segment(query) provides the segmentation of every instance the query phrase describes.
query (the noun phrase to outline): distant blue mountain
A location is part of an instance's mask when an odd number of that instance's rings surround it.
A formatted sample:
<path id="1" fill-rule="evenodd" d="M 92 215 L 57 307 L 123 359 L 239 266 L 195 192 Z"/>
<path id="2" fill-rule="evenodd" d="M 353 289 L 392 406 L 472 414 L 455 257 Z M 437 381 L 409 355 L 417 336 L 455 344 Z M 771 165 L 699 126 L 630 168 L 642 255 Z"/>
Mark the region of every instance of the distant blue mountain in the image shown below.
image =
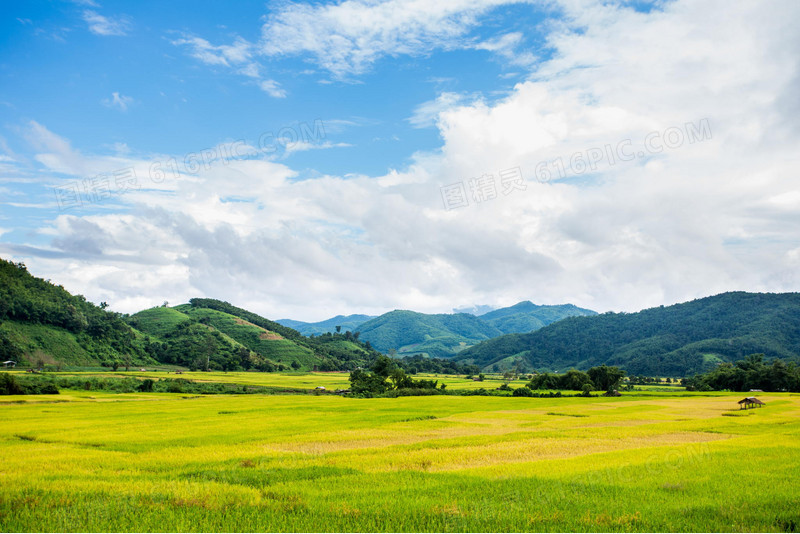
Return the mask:
<path id="1" fill-rule="evenodd" d="M 281 319 L 277 321 L 280 324 L 296 330 L 302 334 L 308 336 L 313 334 L 317 335 L 329 332 L 336 332 L 336 326 L 340 326 L 342 332 L 358 330 L 358 327 L 365 322 L 375 318 L 375 316 L 355 314 L 346 316 L 339 315 L 323 321 L 312 323 L 305 322 L 288 319 Z"/>

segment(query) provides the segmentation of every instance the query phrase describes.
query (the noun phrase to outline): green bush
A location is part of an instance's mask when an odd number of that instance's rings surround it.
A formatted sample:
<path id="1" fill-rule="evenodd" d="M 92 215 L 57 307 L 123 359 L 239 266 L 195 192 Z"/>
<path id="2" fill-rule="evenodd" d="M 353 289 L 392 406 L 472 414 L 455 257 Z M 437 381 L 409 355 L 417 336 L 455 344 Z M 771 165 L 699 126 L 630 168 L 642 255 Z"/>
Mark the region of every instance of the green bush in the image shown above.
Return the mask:
<path id="1" fill-rule="evenodd" d="M 18 395 L 25 394 L 25 391 L 21 385 L 17 381 L 15 376 L 7 373 L 0 374 L 0 395 Z"/>

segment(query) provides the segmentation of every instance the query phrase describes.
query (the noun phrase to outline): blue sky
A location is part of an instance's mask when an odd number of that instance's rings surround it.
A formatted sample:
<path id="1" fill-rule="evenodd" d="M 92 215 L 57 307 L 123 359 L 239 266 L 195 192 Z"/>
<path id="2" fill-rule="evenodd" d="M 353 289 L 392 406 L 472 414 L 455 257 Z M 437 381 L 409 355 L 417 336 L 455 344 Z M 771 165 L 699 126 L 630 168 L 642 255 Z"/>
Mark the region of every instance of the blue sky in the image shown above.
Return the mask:
<path id="1" fill-rule="evenodd" d="M 78 146 L 96 149 L 119 142 L 143 153 L 186 153 L 228 140 L 242 138 L 254 141 L 262 134 L 303 121 L 347 121 L 354 124 L 346 129 L 330 127 L 325 136 L 333 142 L 351 144 L 348 150 L 298 155 L 294 164 L 324 173 L 377 173 L 406 165 L 413 151 L 437 149 L 441 141 L 434 128 L 418 128 L 409 122 L 415 107 L 445 91 L 491 98 L 508 93 L 525 74 L 487 50 L 462 50 L 466 42 L 480 43 L 542 22 L 542 9 L 527 5 L 487 9 L 484 24 L 465 27 L 458 44 L 437 44 L 408 56 L 380 52 L 364 71 L 334 73 L 315 63 L 313 54 L 259 55 L 241 63 L 259 63 L 260 76 L 237 75 L 238 64 L 212 64 L 192 56 L 193 46 L 177 42 L 203 38 L 211 46 L 227 46 L 241 38 L 257 48 L 263 20 L 271 15 L 269 4 L 237 2 L 229 6 L 193 2 L 81 3 L 36 2 L 11 6 L 3 20 L 4 115 L 7 121 L 16 122 L 46 117 L 47 127 Z M 535 53 L 546 53 L 540 34 L 528 35 L 524 48 Z M 273 79 L 285 96 L 272 99 L 257 83 Z M 92 17 L 102 17 L 109 28 L 92 30 Z M 109 105 L 115 92 L 128 102 Z"/>
<path id="2" fill-rule="evenodd" d="M 794 2 L 769 1 L 769 9 L 757 10 L 746 2 L 644 2 L 449 0 L 432 4 L 409 0 L 286 3 L 106 2 L 86 0 L 8 4 L 0 27 L 0 257 L 28 263 L 30 271 L 124 312 L 201 295 L 222 298 L 269 316 L 316 320 L 340 313 L 381 313 L 398 307 L 437 312 L 463 306 L 569 302 L 599 310 L 634 310 L 733 289 L 797 291 L 800 244 L 794 217 L 799 206 L 790 162 L 797 160 L 797 30 L 788 23 L 799 10 Z M 626 162 L 611 156 L 623 144 L 637 156 Z M 172 162 L 178 173 L 160 182 L 154 176 Z M 448 205 L 446 189 L 465 195 L 461 206 Z"/>

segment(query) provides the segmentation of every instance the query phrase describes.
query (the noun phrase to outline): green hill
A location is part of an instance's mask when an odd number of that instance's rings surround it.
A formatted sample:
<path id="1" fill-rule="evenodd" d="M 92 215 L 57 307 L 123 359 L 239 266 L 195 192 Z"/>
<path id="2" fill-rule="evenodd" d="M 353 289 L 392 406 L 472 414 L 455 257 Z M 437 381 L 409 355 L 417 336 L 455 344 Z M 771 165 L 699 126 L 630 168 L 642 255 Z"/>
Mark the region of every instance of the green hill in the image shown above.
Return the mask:
<path id="1" fill-rule="evenodd" d="M 18 366 L 87 366 L 110 365 L 116 360 L 132 365 L 153 363 L 136 341 L 134 332 L 126 325 L 119 314 L 109 312 L 89 302 L 81 295 L 72 295 L 62 287 L 32 276 L 23 263 L 15 263 L 0 259 L 0 357 L 3 361 L 10 360 L 18 362 Z"/>
<path id="2" fill-rule="evenodd" d="M 181 306 L 151 308 L 129 316 L 109 312 L 87 301 L 81 295 L 73 296 L 62 287 L 30 275 L 24 265 L 0 260 L 0 361 L 12 360 L 20 366 L 112 366 L 118 364 L 128 366 L 153 365 L 159 363 L 199 369 L 272 371 L 283 369 L 332 371 L 350 370 L 371 365 L 380 354 L 361 339 L 358 332 L 328 333 L 307 338 L 295 330 L 223 301 L 197 298 Z M 440 368 L 442 362 L 431 362 Z"/>
<path id="3" fill-rule="evenodd" d="M 303 368 L 310 369 L 319 362 L 313 350 L 304 344 L 298 342 L 299 338 L 289 339 L 284 338 L 281 334 L 250 322 L 236 315 L 205 307 L 195 306 L 188 304 L 176 308 L 194 320 L 212 326 L 253 351 L 272 361 L 289 365 L 297 360 Z"/>
<path id="4" fill-rule="evenodd" d="M 370 342 L 378 351 L 386 352 L 394 348 L 399 356 L 422 354 L 430 357 L 445 358 L 451 357 L 463 349 L 476 343 L 503 334 L 500 330 L 469 314 L 424 314 L 411 311 L 395 310 L 364 323 L 359 327 L 361 338 Z"/>
<path id="5" fill-rule="evenodd" d="M 481 343 L 459 353 L 455 359 L 490 369 L 503 369 L 520 362 L 539 371 L 562 371 L 572 368 L 583 369 L 602 364 L 621 366 L 631 374 L 670 376 L 685 376 L 708 369 L 716 363 L 736 360 L 753 353 L 763 353 L 770 357 L 797 359 L 800 354 L 800 293 L 771 294 L 732 292 L 671 306 L 654 308 L 635 313 L 605 313 L 600 315 L 568 318 L 527 334 L 511 334 Z"/>
<path id="6" fill-rule="evenodd" d="M 525 333 L 533 331 L 567 317 L 596 315 L 598 313 L 591 310 L 580 308 L 572 304 L 556 305 L 537 305 L 529 301 L 524 301 L 512 306 L 495 310 L 479 316 L 480 319 L 507 334 L 512 333 Z"/>
<path id="7" fill-rule="evenodd" d="M 418 354 L 438 358 L 451 358 L 461 351 L 482 341 L 513 332 L 530 332 L 568 316 L 592 315 L 597 313 L 573 305 L 539 306 L 527 300 L 510 307 L 494 310 L 478 317 L 467 313 L 441 314 L 426 314 L 410 311 L 396 310 L 365 322 L 358 326 L 362 339 L 368 340 L 375 348 L 385 353 L 393 349 L 400 357 Z"/>
<path id="8" fill-rule="evenodd" d="M 254 353 L 247 347 L 205 322 L 201 322 L 175 308 L 157 307 L 141 311 L 127 318 L 127 323 L 143 335 L 142 343 L 146 351 L 156 360 L 161 363 L 186 367 L 193 369 L 223 370 L 252 369 L 271 371 L 279 369 L 279 365 Z"/>
<path id="9" fill-rule="evenodd" d="M 145 343 L 147 351 L 160 362 L 202 369 L 206 368 L 223 370 L 246 369 L 269 371 L 284 369 L 333 371 L 338 370 L 349 370 L 368 365 L 377 357 L 377 352 L 366 347 L 350 333 L 307 338 L 292 329 L 248 311 L 219 300 L 196 298 L 189 303 L 171 308 L 162 307 L 144 310 L 129 317 L 128 323 L 147 336 Z"/>

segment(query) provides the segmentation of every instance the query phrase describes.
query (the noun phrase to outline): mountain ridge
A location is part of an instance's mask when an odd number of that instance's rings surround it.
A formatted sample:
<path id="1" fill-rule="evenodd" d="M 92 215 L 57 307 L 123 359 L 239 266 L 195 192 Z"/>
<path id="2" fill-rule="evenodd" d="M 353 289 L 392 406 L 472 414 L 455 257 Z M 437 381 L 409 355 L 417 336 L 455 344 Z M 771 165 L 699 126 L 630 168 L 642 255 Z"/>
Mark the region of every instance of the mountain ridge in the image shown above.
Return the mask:
<path id="1" fill-rule="evenodd" d="M 394 350 L 399 357 L 421 354 L 431 357 L 448 358 L 479 342 L 511 332 L 529 332 L 568 316 L 597 314 L 593 311 L 581 308 L 571 304 L 559 305 L 536 305 L 529 301 L 523 301 L 512 306 L 493 310 L 479 317 L 468 313 L 426 314 L 409 310 L 394 310 L 364 323 L 359 326 L 362 338 L 371 342 L 376 349 L 386 353 Z"/>
<path id="2" fill-rule="evenodd" d="M 660 306 L 632 313 L 605 313 L 593 316 L 571 317 L 526 334 L 508 334 L 476 345 L 459 353 L 455 359 L 467 363 L 473 363 L 487 369 L 503 369 L 521 365 L 529 370 L 550 371 L 564 371 L 570 368 L 582 369 L 603 364 L 621 366 L 631 373 L 666 376 L 682 376 L 703 371 L 718 363 L 732 361 L 752 353 L 763 353 L 770 357 L 797 359 L 800 354 L 800 293 L 762 293 L 729 292 L 668 306 Z"/>

